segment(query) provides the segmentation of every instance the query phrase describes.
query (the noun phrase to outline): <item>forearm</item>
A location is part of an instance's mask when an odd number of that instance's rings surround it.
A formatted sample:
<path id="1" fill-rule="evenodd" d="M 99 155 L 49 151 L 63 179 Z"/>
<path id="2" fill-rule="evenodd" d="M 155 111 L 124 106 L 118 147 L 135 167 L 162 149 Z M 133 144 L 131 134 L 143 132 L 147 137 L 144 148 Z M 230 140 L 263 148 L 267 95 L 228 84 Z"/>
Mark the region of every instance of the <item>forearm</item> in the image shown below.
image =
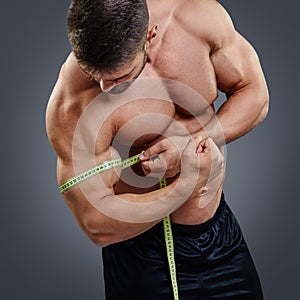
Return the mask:
<path id="1" fill-rule="evenodd" d="M 83 230 L 91 241 L 96 245 L 100 247 L 105 247 L 112 244 L 124 241 L 137 236 L 141 234 L 149 229 L 156 224 L 162 220 L 160 219 L 152 222 L 138 223 L 130 223 L 117 220 L 111 218 L 104 215 L 97 211 L 92 214 L 96 215 L 96 219 L 92 221 L 87 222 L 86 221 L 82 227 Z"/>
<path id="2" fill-rule="evenodd" d="M 247 86 L 237 92 L 232 94 L 228 98 L 216 113 L 200 132 L 197 132 L 195 135 L 201 134 L 210 136 L 214 140 L 216 144 L 221 145 L 232 142 L 233 141 L 244 135 L 255 127 L 266 117 L 268 110 L 268 96 L 267 89 L 263 86 Z"/>
<path id="3" fill-rule="evenodd" d="M 177 180 L 166 187 L 155 191 L 143 194 L 121 194 L 115 195 L 111 193 L 96 201 L 89 198 L 92 207 L 80 218 L 87 234 L 93 242 L 102 247 L 134 237 L 144 232 L 160 221 L 161 219 L 175 210 L 185 201 L 192 192 L 192 188 L 190 188 L 180 180 Z"/>

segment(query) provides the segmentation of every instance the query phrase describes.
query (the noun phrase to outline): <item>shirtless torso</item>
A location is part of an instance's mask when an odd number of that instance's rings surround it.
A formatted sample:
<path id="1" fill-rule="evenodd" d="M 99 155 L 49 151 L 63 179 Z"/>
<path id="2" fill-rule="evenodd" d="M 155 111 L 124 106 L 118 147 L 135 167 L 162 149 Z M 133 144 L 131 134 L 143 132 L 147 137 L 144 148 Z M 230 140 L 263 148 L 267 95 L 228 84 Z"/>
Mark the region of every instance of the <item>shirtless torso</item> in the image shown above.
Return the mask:
<path id="1" fill-rule="evenodd" d="M 265 84 L 256 54 L 252 48 L 235 30 L 229 17 L 223 8 L 215 1 L 210 0 L 192 1 L 148 1 L 150 16 L 150 28 L 158 24 L 156 37 L 152 40 L 148 50 L 149 60 L 139 78 L 155 77 L 171 79 L 187 85 L 201 95 L 211 108 L 218 95 L 218 89 L 226 93 L 233 103 L 240 92 L 248 98 L 254 91 L 247 87 L 254 87 L 261 98 L 265 97 Z M 190 99 L 174 95 L 169 91 L 171 101 L 163 101 L 152 99 L 145 99 L 125 104 L 107 116 L 103 126 L 98 133 L 95 151 L 95 162 L 99 163 L 111 158 L 112 146 L 123 157 L 140 153 L 162 136 L 175 136 L 186 135 L 186 131 L 181 132 L 178 122 L 192 134 L 202 131 L 201 125 L 194 116 L 200 116 L 206 107 Z M 86 107 L 101 91 L 98 83 L 92 80 L 80 69 L 76 60 L 71 52 L 62 68 L 47 109 L 47 129 L 50 140 L 58 155 L 57 173 L 59 185 L 74 175 L 72 160 L 72 146 L 74 132 L 79 119 Z M 118 221 L 106 216 L 89 203 L 77 186 L 63 195 L 82 228 L 93 241 L 102 245 L 113 243 L 135 236 L 146 230 L 159 221 L 135 224 Z M 218 206 L 222 189 L 220 188 L 211 202 L 203 208 L 198 207 L 199 197 L 192 197 L 171 215 L 173 222 L 184 224 L 199 224 L 212 217 Z M 130 194 L 150 194 L 150 201 L 152 191 L 158 190 L 158 185 L 153 178 L 143 178 L 149 181 L 148 187 L 144 189 L 127 185 L 126 176 L 130 176 L 129 171 L 124 170 L 120 178 L 111 172 L 104 179 L 112 193 L 123 195 L 126 200 Z M 253 121 L 239 132 L 233 133 L 226 131 L 226 121 L 224 121 L 224 133 L 227 142 L 245 133 L 260 120 L 264 106 L 262 103 L 258 111 L 253 112 Z M 161 115 L 168 117 L 153 121 L 152 117 L 137 118 L 140 114 Z M 233 114 L 239 115 L 239 109 L 248 110 L 247 103 L 236 108 Z M 182 107 L 172 101 L 173 97 L 184 100 Z M 143 174 L 140 166 L 134 166 L 134 173 Z M 107 101 L 103 104 L 106 108 L 111 104 Z M 141 137 L 136 128 L 145 133 Z M 224 112 L 229 109 L 230 105 L 222 111 Z"/>

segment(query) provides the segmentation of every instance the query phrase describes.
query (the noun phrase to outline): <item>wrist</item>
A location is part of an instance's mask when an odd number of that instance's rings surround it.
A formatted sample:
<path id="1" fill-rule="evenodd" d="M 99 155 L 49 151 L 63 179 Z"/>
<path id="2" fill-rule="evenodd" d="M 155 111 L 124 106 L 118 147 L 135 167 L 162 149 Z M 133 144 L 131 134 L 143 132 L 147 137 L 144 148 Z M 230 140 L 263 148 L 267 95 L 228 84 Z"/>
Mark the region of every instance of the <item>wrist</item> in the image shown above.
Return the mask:
<path id="1" fill-rule="evenodd" d="M 216 116 L 210 120 L 201 130 L 197 132 L 192 135 L 194 137 L 201 136 L 202 138 L 202 140 L 208 137 L 209 137 L 214 141 L 216 145 L 221 146 L 222 146 L 226 144 L 226 140 L 223 128 L 222 127 L 220 122 Z"/>

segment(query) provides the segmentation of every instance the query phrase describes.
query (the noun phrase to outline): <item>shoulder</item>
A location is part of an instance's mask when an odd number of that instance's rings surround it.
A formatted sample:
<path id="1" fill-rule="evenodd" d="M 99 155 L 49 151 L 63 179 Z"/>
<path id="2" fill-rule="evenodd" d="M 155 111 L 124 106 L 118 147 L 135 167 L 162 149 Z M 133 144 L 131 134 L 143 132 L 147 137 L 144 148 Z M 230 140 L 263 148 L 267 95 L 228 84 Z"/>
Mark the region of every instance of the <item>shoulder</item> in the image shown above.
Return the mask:
<path id="1" fill-rule="evenodd" d="M 60 74 L 57 83 L 63 83 L 63 85 L 61 86 L 65 93 L 72 95 L 80 95 L 89 91 L 97 86 L 97 83 L 93 80 L 92 80 L 90 76 L 83 72 L 78 63 L 72 52 L 71 52 L 62 66 Z"/>
<path id="2" fill-rule="evenodd" d="M 46 110 L 46 129 L 49 140 L 54 149 L 59 157 L 67 161 L 67 153 L 71 153 L 69 148 L 71 147 L 73 135 L 78 119 L 89 99 L 100 92 L 95 90 L 95 85 L 79 67 L 71 53 L 61 68 L 55 85 L 49 99 Z"/>
<path id="3" fill-rule="evenodd" d="M 68 117 L 68 113 L 71 109 L 70 110 L 69 100 L 70 96 L 64 87 L 64 82 L 61 77 L 64 70 L 64 66 L 62 66 L 58 79 L 54 87 L 50 97 L 47 105 L 45 119 L 46 117 L 46 129 L 49 141 L 59 157 L 62 158 L 66 152 L 67 146 L 70 143 L 72 131 L 70 130 L 72 117 Z"/>
<path id="4" fill-rule="evenodd" d="M 212 51 L 220 49 L 222 47 L 238 36 L 230 16 L 223 6 L 217 0 L 189 0 L 179 5 L 175 16 L 186 26 L 188 31 L 192 33 L 196 38 L 201 40 L 209 45 Z"/>

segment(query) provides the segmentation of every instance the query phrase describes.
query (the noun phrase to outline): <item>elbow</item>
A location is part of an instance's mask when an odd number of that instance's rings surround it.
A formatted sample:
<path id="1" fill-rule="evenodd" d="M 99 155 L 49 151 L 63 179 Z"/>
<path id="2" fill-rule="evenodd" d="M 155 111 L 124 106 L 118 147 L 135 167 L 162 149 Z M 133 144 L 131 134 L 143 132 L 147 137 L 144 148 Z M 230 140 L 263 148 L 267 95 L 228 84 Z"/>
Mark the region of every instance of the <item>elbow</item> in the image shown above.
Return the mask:
<path id="1" fill-rule="evenodd" d="M 259 122 L 261 122 L 267 117 L 269 109 L 269 105 L 270 104 L 266 103 L 262 110 L 262 111 L 260 115 Z"/>
<path id="2" fill-rule="evenodd" d="M 95 230 L 95 228 L 90 228 L 86 227 L 86 230 L 88 237 L 92 243 L 98 247 L 102 248 L 112 244 L 116 242 L 117 241 L 113 238 L 113 234 L 110 233 L 103 230 Z"/>
<path id="3" fill-rule="evenodd" d="M 114 242 L 110 235 L 105 234 L 101 233 L 93 233 L 89 232 L 89 238 L 93 244 L 97 246 L 98 247 L 103 248 L 114 243 Z"/>
<path id="4" fill-rule="evenodd" d="M 257 119 L 257 124 L 261 123 L 267 116 L 269 111 L 269 95 L 267 90 L 266 89 L 265 94 L 262 98 L 262 102 L 261 106 L 262 108 L 259 115 Z"/>
<path id="5" fill-rule="evenodd" d="M 101 248 L 109 245 L 115 242 L 113 233 L 109 230 L 109 224 L 103 220 L 99 220 L 99 218 L 95 218 L 95 216 L 90 216 L 85 218 L 82 223 L 84 231 L 93 244 Z"/>
<path id="6" fill-rule="evenodd" d="M 252 104 L 256 106 L 256 117 L 253 124 L 255 128 L 259 123 L 260 123 L 267 117 L 269 109 L 269 95 L 267 86 L 265 82 L 263 83 L 265 84 L 259 84 L 255 85 L 253 91 L 255 91 L 255 97 L 256 101 Z"/>

